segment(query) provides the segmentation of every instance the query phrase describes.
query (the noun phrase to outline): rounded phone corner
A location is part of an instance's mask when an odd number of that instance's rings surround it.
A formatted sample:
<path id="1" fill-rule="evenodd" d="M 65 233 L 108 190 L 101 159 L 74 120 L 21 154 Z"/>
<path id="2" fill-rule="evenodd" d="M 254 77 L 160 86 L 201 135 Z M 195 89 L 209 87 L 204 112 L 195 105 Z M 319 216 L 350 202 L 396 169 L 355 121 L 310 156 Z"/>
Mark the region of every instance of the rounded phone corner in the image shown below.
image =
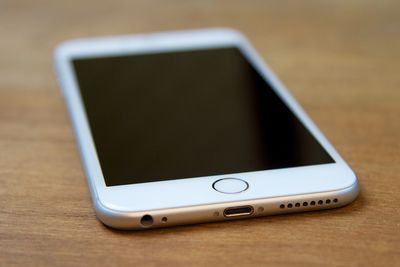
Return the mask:
<path id="1" fill-rule="evenodd" d="M 351 172 L 351 176 L 352 182 L 350 186 L 349 187 L 351 190 L 352 194 L 354 194 L 354 199 L 358 196 L 359 192 L 359 180 L 355 172 L 350 168 Z"/>
<path id="2" fill-rule="evenodd" d="M 59 61 L 63 60 L 69 53 L 76 44 L 78 39 L 72 39 L 74 40 L 69 40 L 63 41 L 57 44 L 55 48 L 54 46 L 53 53 L 53 58 L 56 62 Z"/>
<path id="3" fill-rule="evenodd" d="M 96 215 L 99 220 L 105 225 L 112 228 L 122 230 L 139 228 L 140 222 L 140 217 L 128 212 L 121 211 L 115 210 L 102 203 L 99 199 L 93 200 Z"/>
<path id="4" fill-rule="evenodd" d="M 353 200 L 352 198 L 351 202 L 355 200 L 358 196 L 360 192 L 359 180 L 358 179 L 356 175 L 354 173 L 355 177 L 355 180 L 353 184 L 352 184 L 350 188 L 351 188 L 351 193 L 353 197 Z"/>
<path id="5" fill-rule="evenodd" d="M 350 204 L 354 201 L 355 201 L 358 196 L 360 191 L 359 182 L 357 177 L 353 171 L 354 179 L 353 183 L 349 186 L 339 191 L 338 193 L 343 196 L 342 199 L 341 203 L 342 205 L 340 206 L 345 206 Z"/>

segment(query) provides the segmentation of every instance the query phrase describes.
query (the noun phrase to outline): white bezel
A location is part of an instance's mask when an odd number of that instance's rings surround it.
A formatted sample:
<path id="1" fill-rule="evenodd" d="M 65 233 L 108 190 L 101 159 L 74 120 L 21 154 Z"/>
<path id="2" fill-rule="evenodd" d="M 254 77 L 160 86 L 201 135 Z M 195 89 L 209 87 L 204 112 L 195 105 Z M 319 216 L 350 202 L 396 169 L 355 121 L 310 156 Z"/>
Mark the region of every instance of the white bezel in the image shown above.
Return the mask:
<path id="1" fill-rule="evenodd" d="M 56 49 L 55 59 L 58 75 L 74 126 L 79 144 L 94 202 L 113 212 L 133 212 L 166 209 L 238 201 L 251 200 L 326 192 L 349 188 L 357 182 L 356 176 L 299 105 L 263 61 L 244 36 L 234 30 L 217 28 L 211 29 L 138 35 L 83 39 L 65 42 Z M 233 46 L 238 47 L 248 60 L 271 85 L 278 94 L 321 144 L 336 162 L 335 163 L 291 168 L 241 173 L 228 174 L 154 182 L 107 187 L 105 183 L 78 87 L 72 64 L 72 59 L 118 55 L 191 50 Z M 239 194 L 225 194 L 215 191 L 212 187 L 213 182 L 224 177 L 234 177 L 248 181 L 249 189 Z"/>

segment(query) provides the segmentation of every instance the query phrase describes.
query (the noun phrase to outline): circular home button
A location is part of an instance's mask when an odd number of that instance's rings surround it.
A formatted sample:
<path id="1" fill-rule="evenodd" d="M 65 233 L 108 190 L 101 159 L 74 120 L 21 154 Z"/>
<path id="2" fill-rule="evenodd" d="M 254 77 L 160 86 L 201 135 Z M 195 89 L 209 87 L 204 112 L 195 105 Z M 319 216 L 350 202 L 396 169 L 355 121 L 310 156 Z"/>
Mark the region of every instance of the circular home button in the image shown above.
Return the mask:
<path id="1" fill-rule="evenodd" d="M 233 194 L 242 192 L 248 189 L 249 188 L 249 184 L 245 181 L 237 178 L 224 178 L 216 181 L 212 185 L 215 190 L 222 193 Z"/>

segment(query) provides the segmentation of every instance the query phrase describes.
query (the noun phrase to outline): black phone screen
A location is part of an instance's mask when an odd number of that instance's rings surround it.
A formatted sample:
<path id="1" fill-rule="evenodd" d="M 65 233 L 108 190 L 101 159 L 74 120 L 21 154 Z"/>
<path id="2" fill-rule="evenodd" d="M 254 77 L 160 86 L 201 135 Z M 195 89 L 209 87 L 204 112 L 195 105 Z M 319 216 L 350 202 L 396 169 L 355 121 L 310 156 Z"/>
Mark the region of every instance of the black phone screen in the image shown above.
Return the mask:
<path id="1" fill-rule="evenodd" d="M 75 59 L 73 65 L 84 106 L 106 184 L 110 186 L 244 172 L 303 166 L 335 162 L 274 91 L 269 84 L 246 59 L 237 47 L 222 48 L 134 55 L 113 56 Z"/>

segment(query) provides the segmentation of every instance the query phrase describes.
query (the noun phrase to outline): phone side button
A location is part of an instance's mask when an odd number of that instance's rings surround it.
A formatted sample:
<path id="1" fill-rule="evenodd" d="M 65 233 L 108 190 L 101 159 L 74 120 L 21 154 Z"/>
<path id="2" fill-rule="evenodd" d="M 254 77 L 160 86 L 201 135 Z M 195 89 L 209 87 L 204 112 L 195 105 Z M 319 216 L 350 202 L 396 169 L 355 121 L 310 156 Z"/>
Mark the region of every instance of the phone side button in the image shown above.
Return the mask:
<path id="1" fill-rule="evenodd" d="M 216 181 L 212 184 L 213 189 L 221 193 L 232 194 L 240 193 L 245 191 L 249 188 L 249 184 L 245 181 L 241 179 L 235 178 L 224 178 Z"/>

